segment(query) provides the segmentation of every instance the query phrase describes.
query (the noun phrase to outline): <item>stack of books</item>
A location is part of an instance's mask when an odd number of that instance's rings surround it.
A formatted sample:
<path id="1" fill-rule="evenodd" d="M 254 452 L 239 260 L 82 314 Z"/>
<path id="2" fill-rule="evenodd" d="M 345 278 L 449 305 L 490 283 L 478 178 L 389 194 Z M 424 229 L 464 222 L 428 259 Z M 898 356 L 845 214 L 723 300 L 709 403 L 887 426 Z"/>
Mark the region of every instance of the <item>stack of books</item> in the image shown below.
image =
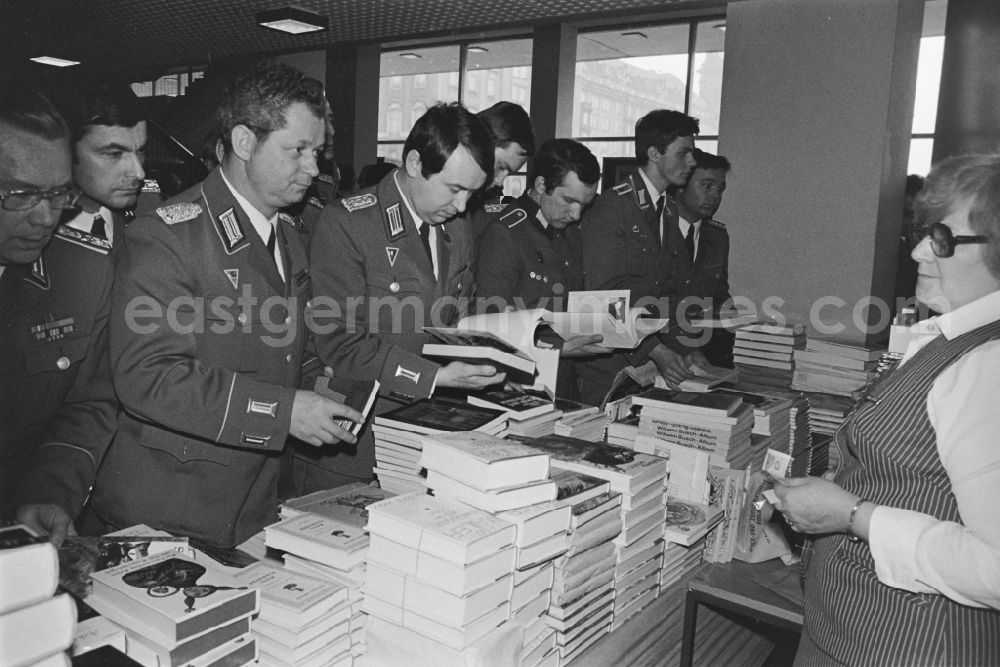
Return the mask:
<path id="1" fill-rule="evenodd" d="M 259 664 L 280 667 L 315 664 L 349 667 L 352 663 L 350 626 L 351 608 L 346 587 L 319 578 L 259 562 L 234 573 L 234 576 L 246 586 L 260 590 L 260 612 L 252 627 L 260 651 Z"/>
<path id="2" fill-rule="evenodd" d="M 68 594 L 55 595 L 59 579 L 59 563 L 56 549 L 46 540 L 22 524 L 0 528 L 0 665 L 69 665 L 65 653 L 74 641 L 77 617 L 75 604 Z"/>
<path id="3" fill-rule="evenodd" d="M 823 442 L 814 443 L 810 429 L 809 406 L 808 398 L 804 395 L 800 395 L 794 402 L 790 410 L 790 439 L 788 452 L 791 456 L 790 470 L 789 475 L 796 477 L 825 472 L 828 464 L 828 449 Z M 813 473 L 813 469 L 820 472 Z"/>
<path id="4" fill-rule="evenodd" d="M 258 642 L 251 630 L 251 617 L 259 611 L 259 591 L 225 572 L 211 558 L 193 549 L 193 557 L 173 552 L 165 552 L 128 561 L 92 574 L 93 591 L 85 601 L 96 611 L 124 629 L 127 638 L 128 656 L 143 665 L 246 665 L 258 659 Z"/>
<path id="5" fill-rule="evenodd" d="M 808 408 L 810 430 L 815 434 L 833 434 L 847 418 L 853 408 L 854 402 L 850 398 L 825 394 L 808 394 L 809 410 Z"/>
<path id="6" fill-rule="evenodd" d="M 639 430 L 635 444 L 635 451 L 669 457 L 668 451 L 670 446 L 681 446 L 708 453 L 712 465 L 743 468 L 749 461 L 751 453 L 751 434 L 755 421 L 753 405 L 744 402 L 741 396 L 731 393 L 698 393 L 674 391 L 655 388 L 633 398 L 634 403 L 640 406 Z"/>
<path id="7" fill-rule="evenodd" d="M 614 609 L 614 579 L 613 572 L 616 561 L 614 540 L 621 532 L 621 494 L 607 491 L 583 501 L 570 498 L 563 500 L 572 507 L 570 546 L 568 551 L 554 561 L 554 578 L 549 607 L 546 613 L 546 622 L 555 633 L 555 652 L 560 658 L 560 664 L 566 664 L 610 630 Z"/>
<path id="8" fill-rule="evenodd" d="M 422 492 L 426 490 L 426 483 L 421 471 L 422 437 L 434 433 L 466 431 L 478 431 L 499 436 L 505 432 L 507 421 L 506 412 L 443 399 L 425 399 L 375 417 L 372 429 L 374 434 L 376 466 L 374 470 L 382 488 L 394 493 Z"/>
<path id="9" fill-rule="evenodd" d="M 564 413 L 560 410 L 554 410 L 524 419 L 517 419 L 513 415 L 509 415 L 508 427 L 507 433 L 512 436 L 531 437 L 539 437 L 551 434 L 555 432 L 555 424 L 562 418 Z"/>
<path id="10" fill-rule="evenodd" d="M 754 323 L 737 329 L 735 335 L 734 360 L 742 381 L 754 385 L 788 389 L 792 381 L 794 368 L 793 357 L 794 350 L 803 348 L 806 343 L 805 328 L 800 324 Z"/>
<path id="11" fill-rule="evenodd" d="M 608 443 L 619 446 L 634 449 L 637 436 L 639 432 L 639 414 L 630 413 L 620 419 L 609 424 L 606 439 Z"/>
<path id="12" fill-rule="evenodd" d="M 714 507 L 698 502 L 667 497 L 667 524 L 665 534 L 666 544 L 664 550 L 663 565 L 659 573 L 659 587 L 662 592 L 686 576 L 701 563 L 706 539 L 710 531 L 722 521 L 725 512 L 722 508 Z"/>
<path id="13" fill-rule="evenodd" d="M 793 389 L 806 392 L 816 392 L 850 397 L 877 377 L 877 369 L 882 352 L 861 346 L 855 346 L 816 340 L 809 340 L 804 348 L 795 350 L 794 356 L 795 366 L 792 384 Z"/>
<path id="14" fill-rule="evenodd" d="M 513 390 L 502 387 L 483 390 L 470 394 L 467 398 L 469 404 L 503 411 L 507 413 L 508 420 L 508 430 L 509 434 L 533 437 L 553 433 L 555 422 L 562 416 L 562 412 L 556 409 L 554 401 L 544 392 L 529 389 Z"/>
<path id="15" fill-rule="evenodd" d="M 390 492 L 373 485 L 357 482 L 286 501 L 281 507 L 281 518 L 291 519 L 306 513 L 324 516 L 359 529 L 365 529 L 368 517 L 367 506 L 392 496 Z M 288 553 L 284 553 L 285 567 L 292 571 L 316 576 L 347 589 L 351 610 L 350 623 L 352 655 L 356 658 L 364 652 L 367 616 L 362 608 L 365 567 L 364 563 L 347 570 Z"/>
<path id="16" fill-rule="evenodd" d="M 388 623 L 417 632 L 458 652 L 487 635 L 508 620 L 514 579 L 516 526 L 482 510 L 441 498 L 415 493 L 393 497 L 370 506 L 368 528 L 371 534 L 364 604 L 367 613 Z"/>
<path id="17" fill-rule="evenodd" d="M 519 664 L 525 667 L 532 667 L 542 664 L 553 654 L 558 655 L 556 648 L 556 631 L 547 624 L 547 611 L 550 603 L 555 569 L 554 564 L 552 560 L 539 564 L 514 571 L 514 586 L 510 601 L 510 621 L 523 625 L 523 640 Z"/>
<path id="18" fill-rule="evenodd" d="M 748 471 L 723 468 L 709 467 L 709 496 L 707 504 L 713 508 L 722 510 L 723 516 L 718 525 L 707 534 L 703 556 L 705 561 L 713 563 L 726 563 L 733 559 L 738 538 L 738 530 L 740 521 L 747 498 L 749 478 Z"/>
<path id="19" fill-rule="evenodd" d="M 598 442 L 604 440 L 609 421 L 605 413 L 596 407 L 589 407 L 572 412 L 564 412 L 562 416 L 554 425 L 554 434 L 557 435 L 575 438 L 591 442 Z"/>
<path id="20" fill-rule="evenodd" d="M 549 456 L 513 440 L 506 440 L 485 433 L 469 432 L 434 434 L 423 437 L 421 464 L 427 471 L 427 486 L 436 496 L 456 500 L 492 513 L 521 508 L 556 499 L 557 485 L 549 477 Z"/>

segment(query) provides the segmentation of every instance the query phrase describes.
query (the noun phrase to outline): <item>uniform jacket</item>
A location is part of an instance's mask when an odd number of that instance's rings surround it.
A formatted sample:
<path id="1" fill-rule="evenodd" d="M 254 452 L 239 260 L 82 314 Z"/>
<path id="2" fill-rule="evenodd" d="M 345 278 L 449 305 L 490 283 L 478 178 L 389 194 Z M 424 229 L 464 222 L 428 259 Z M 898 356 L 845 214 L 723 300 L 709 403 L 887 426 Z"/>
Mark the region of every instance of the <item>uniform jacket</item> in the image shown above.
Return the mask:
<path id="1" fill-rule="evenodd" d="M 437 242 L 440 279 L 436 279 L 412 218 L 395 182 L 395 173 L 387 175 L 377 186 L 326 208 L 315 229 L 310 254 L 317 308 L 317 329 L 323 329 L 328 322 L 332 331 L 316 334 L 319 357 L 339 377 L 380 380 L 382 397 L 376 404 L 377 414 L 431 394 L 439 364 L 419 356 L 427 335 L 423 333 L 423 326 L 453 326 L 467 311 L 467 301 L 474 293 L 471 232 L 465 218 L 438 225 Z M 344 446 L 323 448 L 320 463 L 357 478 L 370 479 L 373 461 L 372 441 L 367 428 L 356 449 Z M 334 305 L 331 319 L 320 316 L 327 300 Z M 315 460 L 317 452 L 299 448 Z"/>
<path id="2" fill-rule="evenodd" d="M 248 538 L 276 517 L 276 485 L 279 455 L 285 444 L 306 336 L 302 313 L 312 293 L 300 221 L 283 214 L 278 223 L 278 238 L 288 283 L 284 282 L 263 243 L 216 168 L 206 180 L 167 202 L 152 215 L 142 216 L 128 227 L 125 252 L 119 257 L 110 330 L 114 380 L 124 408 L 119 429 L 100 472 L 92 504 L 97 514 L 113 525 L 128 526 L 139 522 L 196 537 L 221 546 L 231 546 Z M 141 313 L 129 322 L 128 313 Z"/>
<path id="3" fill-rule="evenodd" d="M 479 242 L 476 265 L 477 298 L 499 297 L 506 304 L 521 308 L 544 308 L 555 311 L 564 311 L 568 292 L 583 289 L 584 280 L 579 227 L 573 223 L 563 230 L 544 228 L 538 217 L 539 205 L 526 193 L 499 213 L 491 216 L 492 220 Z"/>
<path id="4" fill-rule="evenodd" d="M 0 277 L 0 469 L 0 514 L 7 514 L 15 503 L 56 503 L 75 517 L 82 507 L 92 485 L 100 461 L 114 432 L 117 403 L 113 390 L 108 355 L 108 324 L 113 276 L 109 242 L 68 227 L 59 227 L 39 258 L 31 265 L 9 265 Z"/>

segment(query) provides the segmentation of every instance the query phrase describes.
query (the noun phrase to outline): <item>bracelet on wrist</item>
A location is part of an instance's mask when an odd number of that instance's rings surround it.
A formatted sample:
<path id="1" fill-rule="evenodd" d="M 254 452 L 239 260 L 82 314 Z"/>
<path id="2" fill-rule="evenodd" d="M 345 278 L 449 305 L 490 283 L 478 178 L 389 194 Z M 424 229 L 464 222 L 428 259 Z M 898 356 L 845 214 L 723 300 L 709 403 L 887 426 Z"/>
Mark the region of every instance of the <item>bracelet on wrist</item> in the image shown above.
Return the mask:
<path id="1" fill-rule="evenodd" d="M 853 507 L 850 512 L 846 531 L 848 540 L 852 542 L 859 542 L 861 538 L 853 532 L 853 528 L 857 513 L 859 509 L 865 502 L 870 502 L 863 498 L 859 498 L 855 505 Z"/>

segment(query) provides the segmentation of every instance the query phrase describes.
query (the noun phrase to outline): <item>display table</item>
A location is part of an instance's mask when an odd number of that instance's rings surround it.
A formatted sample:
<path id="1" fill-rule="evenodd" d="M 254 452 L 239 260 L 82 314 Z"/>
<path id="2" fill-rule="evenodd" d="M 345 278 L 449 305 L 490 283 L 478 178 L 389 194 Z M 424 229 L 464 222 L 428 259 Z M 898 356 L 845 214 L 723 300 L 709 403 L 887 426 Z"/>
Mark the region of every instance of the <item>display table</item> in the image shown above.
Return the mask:
<path id="1" fill-rule="evenodd" d="M 767 660 L 775 645 L 766 634 L 758 631 L 760 623 L 797 631 L 802 622 L 798 566 L 786 567 L 778 559 L 764 563 L 752 565 L 736 561 L 725 564 L 703 564 L 684 580 L 669 588 L 647 608 L 616 631 L 604 637 L 571 663 L 572 667 L 605 667 L 613 665 L 672 667 L 676 665 L 735 665 L 760 666 Z M 737 613 L 748 622 L 736 622 L 726 615 L 715 613 L 715 608 Z M 697 614 L 698 604 L 708 607 Z"/>

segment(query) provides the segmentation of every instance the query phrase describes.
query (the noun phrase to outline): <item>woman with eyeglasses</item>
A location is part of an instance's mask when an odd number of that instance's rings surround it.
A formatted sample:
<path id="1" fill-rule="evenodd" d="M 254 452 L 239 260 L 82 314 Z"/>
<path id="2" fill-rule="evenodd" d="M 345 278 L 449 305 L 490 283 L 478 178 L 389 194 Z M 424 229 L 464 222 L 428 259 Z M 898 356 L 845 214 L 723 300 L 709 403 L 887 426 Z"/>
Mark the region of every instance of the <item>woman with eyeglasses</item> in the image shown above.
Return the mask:
<path id="1" fill-rule="evenodd" d="M 774 480 L 779 508 L 794 529 L 813 536 L 804 556 L 805 625 L 795 665 L 1000 665 L 1000 374 L 1000 155 L 952 157 L 934 166 L 917 201 L 917 221 L 927 233 L 911 254 L 919 266 L 916 299 L 941 315 L 917 324 L 920 337 L 911 345 L 899 367 L 877 382 L 835 438 L 844 462 L 832 481 L 816 478 Z"/>

